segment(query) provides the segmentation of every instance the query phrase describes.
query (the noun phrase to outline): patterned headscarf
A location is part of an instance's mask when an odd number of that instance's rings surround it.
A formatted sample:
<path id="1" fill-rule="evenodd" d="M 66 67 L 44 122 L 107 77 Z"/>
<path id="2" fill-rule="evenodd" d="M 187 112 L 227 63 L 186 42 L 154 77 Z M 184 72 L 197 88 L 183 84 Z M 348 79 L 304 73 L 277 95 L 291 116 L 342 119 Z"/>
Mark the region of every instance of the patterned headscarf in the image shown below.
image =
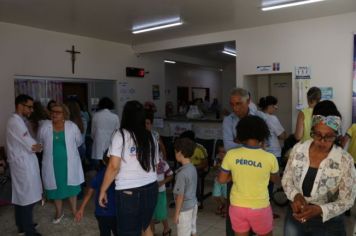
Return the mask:
<path id="1" fill-rule="evenodd" d="M 337 116 L 327 116 L 317 115 L 313 115 L 312 120 L 312 126 L 314 126 L 320 123 L 322 123 L 326 125 L 332 129 L 340 134 L 341 132 L 341 118 Z"/>

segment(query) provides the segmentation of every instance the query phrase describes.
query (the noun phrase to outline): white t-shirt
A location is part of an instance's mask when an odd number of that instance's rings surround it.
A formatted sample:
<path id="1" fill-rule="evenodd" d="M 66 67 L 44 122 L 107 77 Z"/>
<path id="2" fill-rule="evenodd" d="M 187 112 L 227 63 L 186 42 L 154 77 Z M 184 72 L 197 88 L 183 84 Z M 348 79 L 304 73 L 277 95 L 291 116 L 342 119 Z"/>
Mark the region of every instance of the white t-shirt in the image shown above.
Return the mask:
<path id="1" fill-rule="evenodd" d="M 278 137 L 280 135 L 285 131 L 277 117 L 274 115 L 266 114 L 266 122 L 269 128 L 271 135 L 268 140 L 267 146 L 266 150 L 271 153 L 275 155 L 276 157 L 280 157 L 281 155 L 281 148 Z"/>
<path id="2" fill-rule="evenodd" d="M 118 190 L 134 188 L 144 186 L 153 182 L 157 181 L 157 175 L 153 168 L 148 172 L 143 169 L 137 159 L 136 152 L 136 147 L 133 139 L 130 134 L 127 130 L 123 130 L 125 142 L 123 145 L 123 137 L 119 129 L 114 135 L 108 152 L 108 156 L 113 156 L 121 158 L 121 164 L 119 172 L 115 178 L 115 189 Z M 159 161 L 158 148 L 158 144 L 155 139 L 153 139 L 155 144 L 155 166 Z"/>
<path id="3" fill-rule="evenodd" d="M 157 181 L 159 182 L 164 180 L 166 176 L 170 176 L 173 175 L 173 171 L 170 168 L 167 162 L 161 158 L 159 158 L 159 162 L 157 168 Z M 162 192 L 166 190 L 165 184 L 159 187 L 159 192 Z"/>

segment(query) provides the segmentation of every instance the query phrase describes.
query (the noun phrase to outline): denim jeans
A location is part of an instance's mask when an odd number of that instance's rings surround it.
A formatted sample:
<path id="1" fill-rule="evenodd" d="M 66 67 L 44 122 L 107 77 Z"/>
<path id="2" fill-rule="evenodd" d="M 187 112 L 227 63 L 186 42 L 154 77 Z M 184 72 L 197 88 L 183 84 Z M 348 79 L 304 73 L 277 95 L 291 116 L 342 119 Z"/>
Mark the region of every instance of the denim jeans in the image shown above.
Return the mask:
<path id="1" fill-rule="evenodd" d="M 121 190 L 116 190 L 116 211 L 117 217 L 118 235 L 123 236 L 141 236 L 142 231 L 145 231 L 149 226 L 152 219 L 154 210 L 157 202 L 158 192 L 158 184 L 156 181 L 150 184 L 136 188 Z"/>
<path id="2" fill-rule="evenodd" d="M 114 236 L 118 236 L 117 229 L 117 220 L 115 216 L 96 216 L 100 232 L 100 236 L 111 236 L 111 232 L 112 232 Z"/>
<path id="3" fill-rule="evenodd" d="M 317 217 L 310 219 L 304 223 L 301 223 L 293 217 L 291 208 L 289 207 L 286 215 L 284 229 L 284 235 L 291 236 L 346 236 L 346 234 L 343 214 L 333 218 L 323 223 L 321 217 Z"/>

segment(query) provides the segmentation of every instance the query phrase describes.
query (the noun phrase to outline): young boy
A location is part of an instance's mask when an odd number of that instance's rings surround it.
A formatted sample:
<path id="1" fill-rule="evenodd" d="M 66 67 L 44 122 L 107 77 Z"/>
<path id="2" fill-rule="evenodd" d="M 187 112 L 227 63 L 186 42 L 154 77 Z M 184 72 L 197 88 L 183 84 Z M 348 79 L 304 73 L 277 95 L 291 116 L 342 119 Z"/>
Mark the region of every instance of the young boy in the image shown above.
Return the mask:
<path id="1" fill-rule="evenodd" d="M 105 155 L 103 161 L 104 165 L 98 172 L 92 181 L 90 186 L 84 197 L 83 201 L 78 210 L 75 216 L 75 219 L 78 223 L 83 217 L 85 208 L 95 191 L 95 216 L 97 220 L 100 232 L 100 236 L 106 236 L 111 235 L 111 232 L 116 236 L 118 235 L 117 231 L 116 220 L 115 194 L 115 186 L 114 181 L 110 186 L 107 192 L 107 207 L 105 208 L 99 206 L 98 198 L 100 190 L 101 185 L 103 181 L 104 175 L 106 170 L 106 166 L 110 159 Z"/>
<path id="2" fill-rule="evenodd" d="M 272 154 L 267 152 L 262 149 L 264 143 L 268 138 L 270 133 L 269 129 L 264 120 L 256 116 L 248 116 L 240 120 L 236 128 L 237 140 L 242 144 L 241 148 L 232 149 L 228 151 L 222 163 L 220 173 L 218 179 L 219 183 L 226 183 L 231 177 L 233 184 L 230 195 L 230 203 L 229 214 L 233 229 L 237 236 L 247 236 L 251 228 L 257 235 L 272 236 L 273 220 L 272 212 L 269 200 L 268 188 L 267 187 L 270 180 L 279 183 L 278 164 L 276 157 Z"/>
<path id="3" fill-rule="evenodd" d="M 175 153 L 176 160 L 183 165 L 177 171 L 173 192 L 175 196 L 175 203 L 176 207 L 174 217 L 174 223 L 177 224 L 177 236 L 195 236 L 196 234 L 197 204 L 196 192 L 197 184 L 197 173 L 196 169 L 192 163 L 191 164 L 190 158 L 193 154 L 196 145 L 193 141 L 188 138 L 180 138 L 176 140 L 174 145 Z"/>

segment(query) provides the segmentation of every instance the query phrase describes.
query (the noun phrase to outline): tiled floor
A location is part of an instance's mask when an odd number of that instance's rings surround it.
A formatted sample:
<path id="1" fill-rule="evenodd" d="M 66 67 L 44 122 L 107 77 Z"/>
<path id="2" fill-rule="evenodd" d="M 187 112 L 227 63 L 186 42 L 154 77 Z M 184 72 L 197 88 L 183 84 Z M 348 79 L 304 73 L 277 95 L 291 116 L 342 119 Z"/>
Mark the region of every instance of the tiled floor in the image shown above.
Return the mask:
<path id="1" fill-rule="evenodd" d="M 59 225 L 52 225 L 51 220 L 54 214 L 54 204 L 48 203 L 43 207 L 37 205 L 35 208 L 35 219 L 40 225 L 38 230 L 44 235 L 65 236 L 69 235 L 72 236 L 82 235 L 89 236 L 99 235 L 96 221 L 93 212 L 93 203 L 92 201 L 85 213 L 84 219 L 79 223 L 74 222 L 69 210 L 69 206 L 65 206 L 65 217 Z M 216 206 L 211 196 L 204 203 L 204 209 L 199 211 L 197 223 L 198 235 L 207 236 L 221 236 L 225 235 L 225 219 L 220 216 L 214 214 Z M 12 206 L 4 206 L 0 208 L 0 235 L 8 236 L 9 235 L 17 235 L 15 226 Z M 283 224 L 285 212 L 285 208 L 273 206 L 275 212 L 279 214 L 281 217 L 275 220 L 274 229 L 274 235 L 281 236 L 283 235 Z M 354 207 L 352 217 L 346 217 L 347 235 L 353 235 L 353 231 L 356 215 L 356 210 Z M 173 214 L 173 209 L 169 209 L 170 218 L 169 219 L 172 230 L 172 235 L 176 235 L 176 231 L 175 227 L 172 223 L 171 217 Z M 162 235 L 162 225 L 156 225 L 156 235 Z M 212 187 L 212 181 L 208 181 L 207 192 Z M 172 199 L 172 194 L 168 194 L 168 198 Z"/>

